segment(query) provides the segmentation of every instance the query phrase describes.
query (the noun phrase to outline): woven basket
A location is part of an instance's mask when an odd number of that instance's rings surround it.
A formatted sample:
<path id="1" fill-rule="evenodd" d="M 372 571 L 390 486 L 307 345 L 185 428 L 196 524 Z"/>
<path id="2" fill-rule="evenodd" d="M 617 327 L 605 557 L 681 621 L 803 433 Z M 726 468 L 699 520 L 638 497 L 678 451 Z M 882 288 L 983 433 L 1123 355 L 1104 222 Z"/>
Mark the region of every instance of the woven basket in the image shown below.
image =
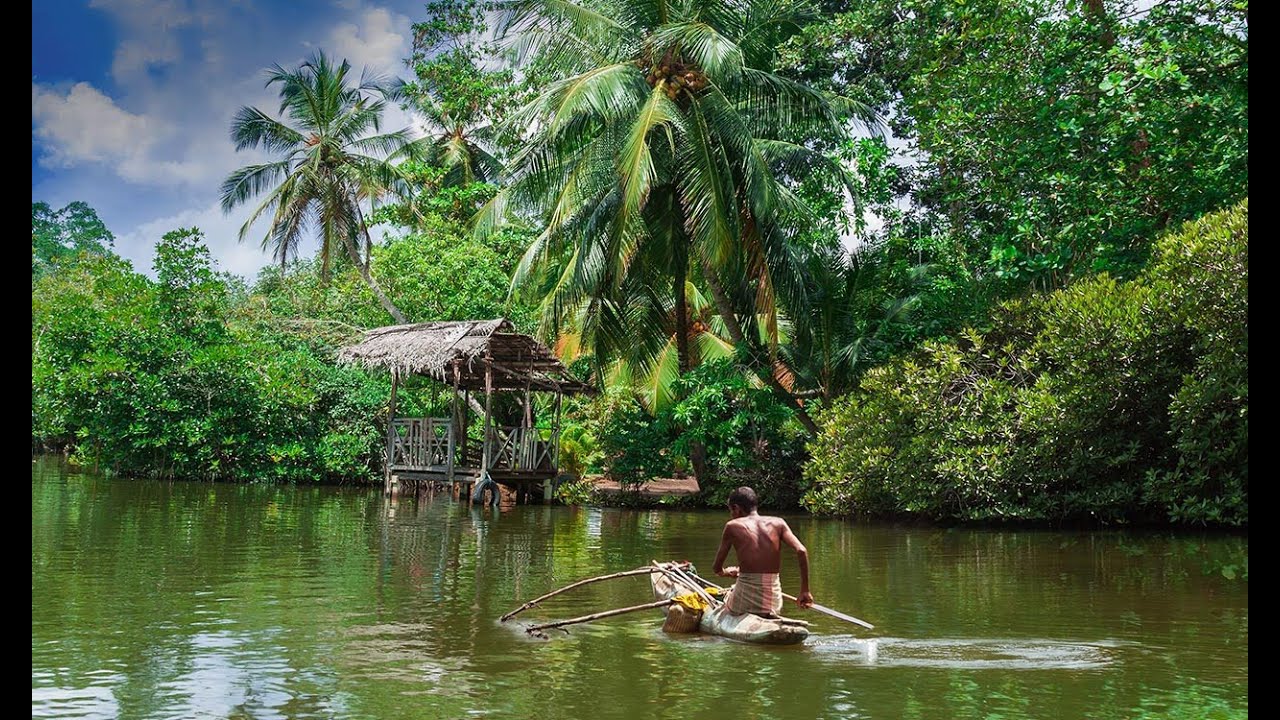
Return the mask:
<path id="1" fill-rule="evenodd" d="M 670 605 L 662 628 L 665 633 L 690 633 L 697 632 L 702 615 L 702 611 L 692 610 L 678 603 Z"/>

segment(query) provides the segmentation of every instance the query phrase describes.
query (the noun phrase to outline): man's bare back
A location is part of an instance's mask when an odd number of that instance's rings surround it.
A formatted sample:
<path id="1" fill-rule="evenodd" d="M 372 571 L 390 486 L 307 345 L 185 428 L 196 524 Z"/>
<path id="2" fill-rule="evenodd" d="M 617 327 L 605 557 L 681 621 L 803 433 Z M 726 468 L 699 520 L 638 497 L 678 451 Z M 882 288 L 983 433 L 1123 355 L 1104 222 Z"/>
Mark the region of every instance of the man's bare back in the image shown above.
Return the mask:
<path id="1" fill-rule="evenodd" d="M 778 573 L 781 567 L 781 550 L 784 534 L 790 534 L 790 529 L 782 518 L 752 514 L 727 522 L 724 531 L 737 557 L 739 570 L 743 572 L 762 573 Z"/>
<path id="2" fill-rule="evenodd" d="M 754 492 L 747 488 L 741 488 L 732 493 L 729 506 L 732 518 L 725 526 L 712 570 L 718 575 L 736 578 L 739 573 L 779 573 L 781 566 L 781 548 L 784 543 L 797 553 L 801 578 L 801 591 L 797 600 L 802 607 L 812 606 L 813 600 L 809 587 L 809 574 L 807 550 L 782 518 L 758 515 Z M 735 552 L 739 565 L 725 568 L 724 563 L 731 548 Z"/>

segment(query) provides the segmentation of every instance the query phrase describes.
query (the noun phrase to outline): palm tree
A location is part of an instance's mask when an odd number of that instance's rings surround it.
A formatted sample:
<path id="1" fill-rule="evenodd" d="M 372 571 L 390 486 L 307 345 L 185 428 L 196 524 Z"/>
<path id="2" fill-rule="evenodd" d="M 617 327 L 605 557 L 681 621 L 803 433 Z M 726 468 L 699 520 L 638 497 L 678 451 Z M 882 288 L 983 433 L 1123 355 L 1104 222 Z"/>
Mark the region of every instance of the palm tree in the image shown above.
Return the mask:
<path id="1" fill-rule="evenodd" d="M 804 254 L 807 311 L 796 313 L 792 341 L 785 346 L 783 354 L 789 367 L 795 369 L 797 385 L 827 402 L 852 388 L 865 365 L 886 348 L 884 334 L 916 304 L 917 296 L 912 292 L 899 296 L 880 292 L 887 284 L 883 275 L 884 270 L 858 252 L 846 252 L 841 247 L 814 248 Z M 928 269 L 925 265 L 918 265 L 907 272 L 913 284 L 923 280 Z"/>
<path id="2" fill-rule="evenodd" d="M 413 151 L 414 156 L 446 171 L 441 181 L 442 186 L 461 186 L 476 182 L 497 182 L 503 168 L 492 147 L 493 127 L 471 106 L 450 102 L 446 99 L 435 97 L 420 84 L 406 84 L 399 92 L 409 100 L 410 107 L 422 117 L 427 131 L 425 136 L 415 141 Z M 457 70 L 461 73 L 468 73 L 479 79 L 484 78 L 471 65 L 458 65 Z"/>
<path id="3" fill-rule="evenodd" d="M 804 5 L 773 0 L 670 2 L 666 0 L 514 0 L 504 4 L 504 33 L 562 75 L 508 122 L 535 130 L 509 164 L 507 185 L 477 216 L 478 231 L 486 232 L 511 214 L 541 221 L 546 227 L 527 252 L 512 282 L 545 292 L 548 323 L 554 327 L 573 316 L 582 334 L 604 352 L 622 347 L 660 348 L 653 338 L 675 337 L 681 370 L 689 369 L 687 288 L 690 281 L 705 284 L 733 345 L 748 350 L 757 375 L 793 405 L 801 422 L 813 433 L 817 427 L 779 379 L 774 362 L 781 301 L 797 301 L 804 287 L 789 244 L 791 220 L 808 216 L 810 209 L 789 190 L 786 179 L 815 171 L 843 172 L 804 144 L 809 139 L 842 134 L 844 121 L 827 96 L 773 72 L 777 46 L 797 31 L 809 16 Z M 749 325 L 759 322 L 770 342 L 761 347 Z M 675 327 L 664 326 L 662 318 L 673 318 Z"/>
<path id="4" fill-rule="evenodd" d="M 416 78 L 399 86 L 399 93 L 410 108 L 423 118 L 427 133 L 415 143 L 414 155 L 446 173 L 439 181 L 444 187 L 465 185 L 475 182 L 496 182 L 503 169 L 495 150 L 495 133 L 489 119 L 501 115 L 514 96 L 512 73 L 508 70 L 494 70 L 486 67 L 486 54 L 490 51 L 485 6 L 463 0 L 433 0 L 426 4 L 427 21 L 413 24 L 413 52 L 409 62 Z"/>
<path id="5" fill-rule="evenodd" d="M 408 321 L 373 278 L 369 264 L 360 258 L 361 235 L 367 247 L 372 242 L 361 203 L 396 185 L 396 171 L 386 160 L 407 146 L 409 139 L 405 130 L 377 135 L 389 90 L 383 79 L 364 75 L 354 87 L 350 82 L 350 64 L 344 60 L 336 65 L 321 51 L 292 71 L 277 65 L 270 69 L 267 86 L 279 85 L 281 119 L 275 119 L 256 107 L 242 107 L 235 115 L 230 132 L 238 150 L 261 148 L 280 157 L 275 161 L 243 167 L 231 173 L 221 185 L 221 204 L 225 213 L 257 196 L 263 196 L 239 231 L 242 242 L 255 222 L 269 214 L 270 223 L 262 244 L 282 266 L 298 254 L 300 242 L 309 228 L 320 231 L 322 271 L 327 278 L 333 253 L 345 251 L 383 307 L 400 324 Z"/>
<path id="6" fill-rule="evenodd" d="M 633 388 L 641 404 L 651 413 L 656 414 L 677 401 L 675 381 L 694 366 L 706 361 L 734 358 L 734 347 L 710 300 L 693 283 L 687 283 L 686 292 L 689 316 L 686 325 L 685 349 L 681 349 L 680 340 L 671 329 L 676 323 L 674 317 L 635 322 L 636 332 L 630 336 L 633 342 L 604 355 L 605 361 L 597 363 L 601 375 L 609 386 L 623 386 Z M 559 329 L 556 349 L 563 361 L 573 362 L 594 349 L 591 342 L 577 329 L 581 322 L 581 317 L 562 323 Z M 646 328 L 658 330 L 654 332 L 645 332 Z M 688 365 L 682 368 L 682 357 Z"/>

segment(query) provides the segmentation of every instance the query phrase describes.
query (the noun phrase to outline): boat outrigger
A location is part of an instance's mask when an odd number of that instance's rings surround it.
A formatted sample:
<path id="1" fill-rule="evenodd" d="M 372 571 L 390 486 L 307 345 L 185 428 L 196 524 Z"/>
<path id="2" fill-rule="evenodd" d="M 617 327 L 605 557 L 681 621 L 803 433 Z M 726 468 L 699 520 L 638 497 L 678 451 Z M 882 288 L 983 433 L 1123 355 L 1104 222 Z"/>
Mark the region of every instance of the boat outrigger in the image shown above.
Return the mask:
<path id="1" fill-rule="evenodd" d="M 808 622 L 778 616 L 768 617 L 751 614 L 735 614 L 728 612 L 722 597 L 724 589 L 699 577 L 689 562 L 653 562 L 648 566 L 581 580 L 531 600 L 501 617 L 500 621 L 504 622 L 554 596 L 587 584 L 623 577 L 648 575 L 655 600 L 651 602 L 558 621 L 529 625 L 524 629 L 531 635 L 546 637 L 542 631 L 643 610 L 660 609 L 667 615 L 662 629 L 670 633 L 701 632 L 750 643 L 771 644 L 797 644 L 809 636 Z M 816 610 L 870 628 L 871 624 L 815 605 Z"/>

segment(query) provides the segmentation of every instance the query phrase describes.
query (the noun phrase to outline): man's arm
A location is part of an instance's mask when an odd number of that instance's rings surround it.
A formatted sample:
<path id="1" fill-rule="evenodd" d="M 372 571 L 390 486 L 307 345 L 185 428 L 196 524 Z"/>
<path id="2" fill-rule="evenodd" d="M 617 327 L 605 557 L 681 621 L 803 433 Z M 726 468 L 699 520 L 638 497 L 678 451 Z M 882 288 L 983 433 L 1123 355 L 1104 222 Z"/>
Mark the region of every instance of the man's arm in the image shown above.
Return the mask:
<path id="1" fill-rule="evenodd" d="M 737 577 L 737 567 L 724 568 L 723 564 L 732 545 L 731 525 L 727 523 L 722 534 L 722 539 L 716 555 L 713 567 L 713 571 L 717 576 L 732 577 Z"/>
<path id="2" fill-rule="evenodd" d="M 815 603 L 809 587 L 809 569 L 807 549 L 795 535 L 784 521 L 783 541 L 797 553 L 801 582 L 801 589 L 797 599 L 799 606 L 808 608 Z"/>

